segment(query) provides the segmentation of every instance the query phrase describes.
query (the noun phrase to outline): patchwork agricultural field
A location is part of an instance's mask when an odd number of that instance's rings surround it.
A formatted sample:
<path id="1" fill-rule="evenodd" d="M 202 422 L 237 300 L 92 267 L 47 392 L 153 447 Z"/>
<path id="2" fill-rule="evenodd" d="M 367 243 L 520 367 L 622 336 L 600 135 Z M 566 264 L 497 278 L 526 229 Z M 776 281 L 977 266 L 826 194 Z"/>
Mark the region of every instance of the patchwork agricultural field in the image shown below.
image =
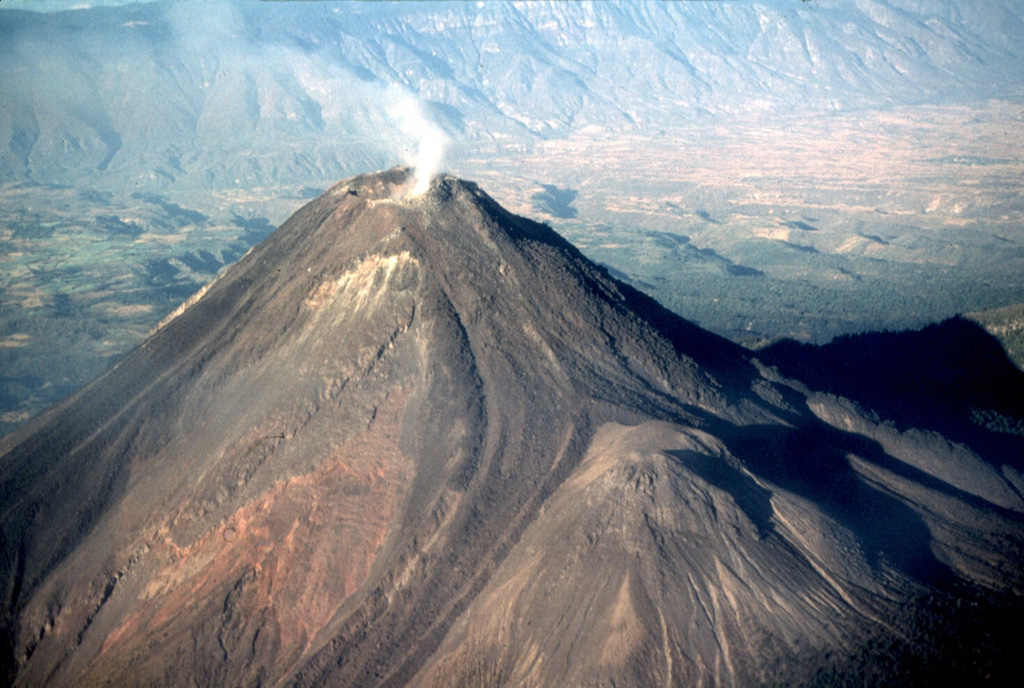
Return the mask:
<path id="1" fill-rule="evenodd" d="M 98 374 L 131 347 L 139 343 L 158 321 L 271 231 L 303 200 L 299 197 L 276 196 L 269 192 L 193 195 L 186 199 L 151 193 L 125 196 L 41 185 L 9 184 L 0 189 L 0 432 L 8 431 Z"/>

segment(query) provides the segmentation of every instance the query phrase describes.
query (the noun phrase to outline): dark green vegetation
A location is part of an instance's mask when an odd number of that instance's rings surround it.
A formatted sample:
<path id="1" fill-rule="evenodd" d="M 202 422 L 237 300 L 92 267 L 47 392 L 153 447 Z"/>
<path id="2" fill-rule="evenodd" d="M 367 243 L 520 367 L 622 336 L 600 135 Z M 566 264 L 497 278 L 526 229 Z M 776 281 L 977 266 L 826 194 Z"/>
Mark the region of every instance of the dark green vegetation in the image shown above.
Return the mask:
<path id="1" fill-rule="evenodd" d="M 955 318 L 914 332 L 872 333 L 840 337 L 825 346 L 815 346 L 788 341 L 777 343 L 757 353 L 765 362 L 778 366 L 783 373 L 805 381 L 809 386 L 848 398 L 896 423 L 903 429 L 916 428 L 936 431 L 994 459 L 1008 451 L 1006 447 L 986 447 L 982 438 L 990 434 L 979 429 L 1018 435 L 1009 419 L 1024 419 L 1024 373 L 1011 362 L 997 340 L 975 323 L 961 318 Z M 1004 428 L 997 419 L 1008 419 Z"/>
<path id="2" fill-rule="evenodd" d="M 754 349 L 781 337 L 822 344 L 839 335 L 871 331 L 913 329 L 969 311 L 1018 301 L 1024 294 L 1020 265 L 1024 265 L 1024 247 L 1008 247 L 989 237 L 977 234 L 969 255 L 950 263 L 918 262 L 817 251 L 811 246 L 764 238 L 745 239 L 741 245 L 724 235 L 741 233 L 745 222 L 718 229 L 683 219 L 674 232 L 605 225 L 592 227 L 566 226 L 563 231 L 592 258 L 617 269 L 620 275 L 682 316 Z M 961 244 L 973 238 L 964 230 L 936 242 Z M 728 244 L 723 248 L 698 247 L 715 233 L 714 245 Z M 701 236 L 696 240 L 688 233 L 696 230 Z"/>
<path id="3" fill-rule="evenodd" d="M 1020 145 L 1024 14 L 1014 0 L 876 0 L 871 3 L 483 3 L 152 3 L 48 14 L 0 10 L 0 242 L 0 432 L 5 432 L 86 381 L 135 344 L 175 305 L 337 178 L 414 159 L 424 144 L 448 139 L 444 168 L 483 185 L 508 208 L 545 219 L 592 257 L 675 311 L 732 340 L 757 347 L 784 337 L 817 343 L 866 330 L 915 328 L 963 313 L 1024 303 L 1024 211 L 1018 203 L 1024 160 Z"/>
<path id="4" fill-rule="evenodd" d="M 952 315 L 966 312 L 1019 359 L 1024 215 L 1020 202 L 1023 11 L 1016 0 L 873 0 L 867 3 L 159 3 L 52 15 L 0 13 L 0 271 L 1 432 L 106 368 L 99 380 L 0 441 L 0 672 L 21 684 L 466 685 L 833 685 L 1019 682 L 1021 606 L 1024 493 L 1020 376 L 984 331 Z M 608 270 L 592 265 L 548 227 L 508 215 L 474 185 L 440 178 L 426 200 L 393 202 L 399 170 L 342 183 L 241 259 L 303 200 L 339 177 L 405 160 L 447 135 L 447 168 L 480 183 L 514 211 L 541 215 Z M 138 346 L 164 315 L 218 274 L 212 289 Z M 731 341 L 694 327 L 614 277 L 622 279 Z M 864 335 L 942 322 L 917 332 Z"/>
<path id="5" fill-rule="evenodd" d="M 995 234 L 993 225 L 1010 232 L 1007 221 L 976 218 L 964 227 L 911 227 L 880 213 L 868 218 L 820 209 L 813 226 L 809 220 L 776 218 L 764 207 L 737 213 L 694 209 L 692 200 L 667 201 L 630 213 L 628 225 L 618 215 L 603 223 L 563 217 L 576 211 L 577 192 L 547 184 L 530 202 L 551 217 L 551 222 L 590 257 L 686 318 L 754 349 L 786 337 L 823 344 L 836 336 L 867 331 L 916 328 L 963 313 L 1019 301 L 1024 293 L 1024 248 Z M 270 190 L 241 194 L 116 195 L 40 186 L 8 186 L 0 210 L 0 246 L 4 253 L 0 284 L 0 429 L 5 433 L 96 375 L 136 343 L 165 315 L 266 235 L 307 194 L 298 188 L 275 200 Z M 1021 360 L 1019 306 L 976 316 Z"/>
<path id="6" fill-rule="evenodd" d="M 230 204 L 207 194 L 198 198 L 207 212 L 186 208 L 157 194 L 134 194 L 124 199 L 110 194 L 34 185 L 9 185 L 3 189 L 4 204 L 0 204 L 0 416 L 0 434 L 4 434 L 99 374 L 151 331 L 156 323 L 267 235 L 282 216 L 301 201 L 285 197 L 266 202 L 257 195 L 236 197 Z M 273 213 L 274 222 L 256 213 Z"/>
<path id="7" fill-rule="evenodd" d="M 1002 344 L 1008 355 L 1020 369 L 1024 369 L 1024 304 L 1015 305 L 968 314 L 967 317 L 977 323 Z"/>

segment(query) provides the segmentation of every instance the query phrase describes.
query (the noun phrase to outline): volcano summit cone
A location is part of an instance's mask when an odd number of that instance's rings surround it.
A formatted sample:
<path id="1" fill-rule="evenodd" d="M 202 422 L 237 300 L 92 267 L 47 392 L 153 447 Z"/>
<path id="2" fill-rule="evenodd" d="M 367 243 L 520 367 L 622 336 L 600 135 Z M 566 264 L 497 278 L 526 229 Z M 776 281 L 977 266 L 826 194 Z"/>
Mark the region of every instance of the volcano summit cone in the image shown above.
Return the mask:
<path id="1" fill-rule="evenodd" d="M 677 317 L 587 259 L 549 227 L 508 213 L 474 184 L 441 175 L 422 196 L 408 197 L 411 171 L 398 168 L 345 180 L 305 206 L 100 378 L 0 443 L 3 608 L 0 660 L 12 685 L 453 686 L 510 685 L 759 685 L 855 676 L 865 667 L 971 677 L 979 665 L 948 654 L 951 639 L 1020 608 L 1024 498 L 1020 455 L 997 462 L 934 434 L 898 430 L 841 398 L 817 393 L 763 365 L 746 350 Z M 963 649 L 995 666 L 1004 656 L 998 641 L 976 632 Z"/>

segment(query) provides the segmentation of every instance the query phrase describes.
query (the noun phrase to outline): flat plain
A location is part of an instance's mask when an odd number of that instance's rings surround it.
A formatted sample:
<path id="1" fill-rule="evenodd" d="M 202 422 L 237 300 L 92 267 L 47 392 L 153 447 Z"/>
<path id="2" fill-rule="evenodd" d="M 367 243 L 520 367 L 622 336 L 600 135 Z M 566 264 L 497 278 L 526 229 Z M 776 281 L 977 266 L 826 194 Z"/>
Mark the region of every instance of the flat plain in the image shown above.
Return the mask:
<path id="1" fill-rule="evenodd" d="M 921 327 L 956 315 L 1024 303 L 1024 145 L 1018 136 L 1024 108 L 1017 102 L 988 101 L 966 105 L 902 107 L 832 115 L 698 117 L 652 135 L 642 127 L 632 133 L 589 127 L 567 137 L 527 143 L 500 139 L 453 148 L 447 164 L 456 175 L 474 180 L 512 211 L 547 221 L 589 256 L 686 318 L 753 348 L 784 337 L 821 344 L 846 333 Z M 0 430 L 8 431 L 90 379 L 145 337 L 158 321 L 266 235 L 319 189 L 306 186 L 131 193 L 12 183 L 0 187 Z M 1014 328 L 1013 322 L 994 323 L 992 333 Z"/>
<path id="2" fill-rule="evenodd" d="M 514 157 L 497 145 L 462 163 L 468 174 L 517 211 L 545 218 L 592 258 L 619 271 L 674 310 L 723 335 L 748 344 L 784 336 L 821 343 L 843 333 L 917 327 L 958 314 L 1024 301 L 1024 206 L 1021 202 L 1024 148 L 1018 135 L 1024 111 L 1018 102 L 989 101 L 970 105 L 904 107 L 827 116 L 749 117 L 690 123 L 657 135 L 607 135 L 594 129 L 522 150 L 512 172 L 489 161 Z M 540 181 L 572 192 L 574 213 L 559 212 L 537 199 Z"/>

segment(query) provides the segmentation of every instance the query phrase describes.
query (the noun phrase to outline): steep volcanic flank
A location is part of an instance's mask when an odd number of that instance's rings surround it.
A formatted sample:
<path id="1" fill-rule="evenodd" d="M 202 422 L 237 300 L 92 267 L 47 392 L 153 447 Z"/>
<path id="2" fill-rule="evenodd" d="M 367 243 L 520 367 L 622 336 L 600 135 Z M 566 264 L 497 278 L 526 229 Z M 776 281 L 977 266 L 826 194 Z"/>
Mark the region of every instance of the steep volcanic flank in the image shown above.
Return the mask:
<path id="1" fill-rule="evenodd" d="M 0 509 L 2 514 L 3 662 L 14 685 L 463 686 L 502 685 L 741 685 L 821 681 L 871 668 L 884 680 L 907 670 L 970 678 L 999 669 L 1009 642 L 975 631 L 1000 614 L 1019 610 L 1024 511 L 1021 453 L 993 462 L 932 432 L 898 431 L 838 397 L 816 394 L 759 363 L 743 350 L 676 317 L 594 265 L 547 227 L 509 214 L 474 185 L 444 176 L 424 196 L 408 199 L 409 171 L 398 169 L 344 181 L 305 207 L 101 378 L 0 444 Z"/>

